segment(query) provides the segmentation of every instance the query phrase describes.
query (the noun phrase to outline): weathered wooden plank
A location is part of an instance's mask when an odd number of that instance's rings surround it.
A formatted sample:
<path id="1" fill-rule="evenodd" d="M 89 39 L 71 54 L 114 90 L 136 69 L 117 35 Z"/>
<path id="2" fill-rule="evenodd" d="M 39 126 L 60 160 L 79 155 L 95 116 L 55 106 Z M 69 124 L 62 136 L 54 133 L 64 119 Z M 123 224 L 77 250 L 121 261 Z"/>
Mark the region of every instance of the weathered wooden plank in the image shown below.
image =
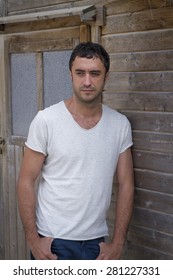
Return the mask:
<path id="1" fill-rule="evenodd" d="M 2 16 L 6 16 L 7 12 L 7 1 L 5 0 L 0 0 L 0 18 Z"/>
<path id="2" fill-rule="evenodd" d="M 7 38 L 8 43 L 13 43 L 32 42 L 37 42 L 47 40 L 54 40 L 67 38 L 68 39 L 76 37 L 80 36 L 79 35 L 79 26 L 75 27 L 67 28 L 62 28 L 50 30 L 40 31 L 37 32 L 23 33 L 19 35 L 8 36 Z"/>
<path id="3" fill-rule="evenodd" d="M 0 260 L 2 260 L 5 253 L 4 242 L 4 209 L 3 192 L 3 183 L 2 176 L 3 178 L 2 174 L 3 170 L 2 159 L 2 154 L 0 154 L 0 219 L 1 223 L 0 232 Z M 0 123 L 1 121 L 1 115 L 0 117 Z"/>
<path id="4" fill-rule="evenodd" d="M 138 169 L 134 169 L 135 179 L 135 185 L 137 188 L 141 188 L 160 192 L 173 195 L 173 173 L 170 174 L 152 171 L 153 170 Z"/>
<path id="5" fill-rule="evenodd" d="M 1 255 L 0 259 L 9 259 L 10 254 L 10 250 L 9 233 L 9 223 L 6 222 L 9 221 L 9 203 L 8 205 L 9 198 L 8 193 L 9 195 L 9 191 L 7 179 L 5 176 L 5 174 L 2 174 L 3 181 L 2 192 L 1 191 L 2 197 L 0 198 L 4 201 L 2 201 L 1 210 L 2 211 L 1 213 L 3 217 L 2 216 L 1 224 L 2 222 L 0 233 L 1 231 L 1 238 L 2 244 L 1 251 Z"/>
<path id="6" fill-rule="evenodd" d="M 25 0 L 8 0 L 8 12 L 20 11 L 21 10 L 33 8 L 48 6 L 52 5 L 57 4 L 57 1 L 55 0 L 29 0 L 31 1 Z M 70 2 L 72 1 L 62 0 L 58 0 L 58 4 Z M 75 0 L 76 2 L 81 0 Z"/>
<path id="7" fill-rule="evenodd" d="M 73 45 L 73 40 L 79 38 L 80 32 L 80 30 L 79 25 L 78 27 L 66 28 L 62 28 L 54 30 L 41 32 L 40 31 L 32 33 L 25 33 L 21 35 L 19 35 L 9 36 L 7 40 L 7 45 L 10 53 L 25 52 L 46 51 L 52 50 L 56 50 L 71 49 Z"/>
<path id="8" fill-rule="evenodd" d="M 116 15 L 108 16 L 106 21 L 107 23 L 103 28 L 102 34 L 104 35 L 109 34 L 113 34 L 138 31 L 143 31 L 147 30 L 172 28 L 173 24 L 173 7 L 165 7 L 163 8 L 153 9 L 149 9 L 141 12 L 129 13 L 124 14 L 120 15 Z"/>
<path id="9" fill-rule="evenodd" d="M 100 7 L 100 3 L 102 5 L 107 5 L 113 2 L 111 1 L 113 0 L 101 0 L 103 1 L 97 0 L 93 0 L 92 2 L 89 0 L 76 0 L 72 1 L 68 0 L 43 0 L 29 0 L 31 1 L 25 0 L 9 0 L 8 9 L 8 13 L 11 14 L 18 13 L 24 11 L 25 13 L 29 11 L 41 10 L 49 10 L 66 8 L 77 7 L 94 4 L 97 5 L 97 3 Z M 114 0 L 114 2 L 120 1 L 118 0 Z"/>
<path id="10" fill-rule="evenodd" d="M 173 153 L 171 154 L 162 153 L 147 151 L 133 150 L 134 167 L 139 169 L 154 170 L 152 171 L 167 173 L 172 174 L 173 172 Z"/>
<path id="11" fill-rule="evenodd" d="M 9 237 L 10 250 L 10 254 L 9 259 L 13 259 L 13 260 L 17 259 L 17 217 L 16 212 L 17 214 L 16 193 L 16 189 L 15 166 L 15 149 L 13 146 L 9 146 L 8 144 L 8 174 L 9 198 L 9 205 L 8 203 L 9 211 L 9 215 L 8 219 L 9 227 L 9 232 L 6 233 Z"/>
<path id="12" fill-rule="evenodd" d="M 8 16 L 18 15 L 30 13 L 40 12 L 45 11 L 56 10 L 61 9 L 70 8 L 72 7 L 71 3 L 62 3 L 58 4 L 47 6 L 32 7 L 28 9 L 29 8 L 24 9 L 23 10 L 21 6 L 21 9 L 17 10 L 11 11 L 8 10 Z"/>
<path id="13" fill-rule="evenodd" d="M 123 53 L 111 54 L 110 57 L 111 64 L 110 65 L 110 71 L 121 72 L 119 71 L 125 72 L 132 71 L 130 72 L 143 71 L 166 71 L 173 70 L 173 51 L 171 50 L 165 51 L 167 50 L 163 51 L 139 52 Z"/>
<path id="14" fill-rule="evenodd" d="M 101 41 L 101 27 L 97 26 L 92 26 L 91 29 L 91 41 L 97 43 L 99 43 L 100 45 Z"/>
<path id="15" fill-rule="evenodd" d="M 7 152 L 6 147 L 7 141 L 6 136 L 7 130 L 5 125 L 6 125 L 6 98 L 7 98 L 5 94 L 6 92 L 6 81 L 7 83 L 6 74 L 6 69 L 5 67 L 7 62 L 4 56 L 5 50 L 4 42 L 4 38 L 0 35 L 0 136 L 4 142 L 5 143 L 1 145 L 0 154 L 0 213 L 0 255 L 0 259 L 4 259 L 9 257 L 10 246 L 9 245 L 9 235 L 6 235 L 6 232 L 9 233 L 9 227 L 7 222 L 5 221 L 8 221 L 9 213 L 9 208 L 8 204 L 9 200 L 9 191 L 7 175 L 7 164 L 6 166 Z"/>
<path id="16" fill-rule="evenodd" d="M 172 234 L 167 234 L 157 231 L 153 229 L 150 229 L 137 226 L 131 226 L 129 230 L 128 237 L 128 241 L 129 241 L 139 246 L 140 245 L 148 247 L 151 249 L 159 251 L 163 253 L 173 255 L 173 238 Z"/>
<path id="17" fill-rule="evenodd" d="M 27 247 L 24 233 L 23 228 L 23 226 L 21 221 L 18 209 L 17 197 L 16 199 L 16 203 L 17 207 L 16 211 L 16 219 L 17 237 L 17 259 L 20 260 L 24 259 L 23 260 L 27 259 Z M 21 164 L 23 156 L 23 147 L 21 147 L 15 146 L 15 170 L 16 184 L 17 182 L 18 176 L 20 169 Z"/>
<path id="18" fill-rule="evenodd" d="M 103 45 L 109 53 L 138 52 L 146 51 L 163 50 L 167 50 L 172 49 L 173 41 L 173 29 L 164 30 L 156 30 L 152 31 L 136 32 L 110 35 L 102 36 L 102 43 Z"/>
<path id="19" fill-rule="evenodd" d="M 97 5 L 97 3 L 100 7 L 100 0 L 93 0 L 91 4 L 91 0 L 78 0 L 76 1 L 66 1 L 61 3 L 59 1 L 52 5 L 42 5 L 42 0 L 40 6 L 36 7 L 32 6 L 29 8 L 11 11 L 8 11 L 8 15 L 25 14 L 30 13 L 47 11 L 63 9 L 69 9 L 73 7 L 79 7 L 89 5 Z M 102 0 L 102 5 L 106 5 L 112 2 L 112 0 Z M 119 0 L 115 0 L 113 1 L 117 1 Z"/>
<path id="20" fill-rule="evenodd" d="M 18 146 L 24 146 L 27 139 L 27 137 L 13 136 L 12 136 L 10 140 L 11 140 L 10 144 Z"/>
<path id="21" fill-rule="evenodd" d="M 122 111 L 128 118 L 130 121 L 134 130 L 143 131 L 163 132 L 169 133 L 173 133 L 173 124 L 172 126 L 173 120 L 173 115 L 172 113 L 154 112 L 149 112 L 141 111 L 137 112 L 133 111 Z"/>
<path id="22" fill-rule="evenodd" d="M 109 78 L 109 80 L 105 87 L 105 90 L 110 91 L 140 91 L 144 92 L 145 91 L 152 92 L 156 91 L 161 92 L 161 91 L 166 92 L 173 91 L 173 82 L 172 84 L 173 76 L 173 72 L 168 72 L 163 71 L 159 72 L 121 72 L 119 73 L 115 72 L 111 72 Z"/>
<path id="23" fill-rule="evenodd" d="M 10 45 L 9 53 L 20 53 L 25 52 L 25 53 L 29 52 L 30 53 L 32 52 L 55 51 L 67 49 L 71 50 L 72 46 L 73 39 L 59 39 L 59 40 L 43 41 L 33 42 L 15 43 Z"/>
<path id="24" fill-rule="evenodd" d="M 171 92 L 114 92 L 109 92 L 105 91 L 103 94 L 103 103 L 106 104 L 111 107 L 118 110 L 124 110 L 128 109 L 129 110 L 144 111 L 148 111 L 169 112 L 173 112 L 173 93 Z"/>
<path id="25" fill-rule="evenodd" d="M 7 177 L 5 173 L 6 169 L 5 167 L 6 165 L 6 158 L 5 153 L 1 154 L 0 155 L 0 259 L 5 259 L 5 256 L 9 255 L 9 248 L 8 237 L 5 232 L 8 232 L 8 224 L 4 222 L 8 220 L 8 210 L 9 212 L 8 203 L 8 195 L 9 189 L 8 191 Z M 5 93 L 5 69 L 4 48 L 4 39 L 1 35 L 0 38 L 0 89 L 0 136 L 4 138 L 5 138 L 5 130 L 4 126 L 5 120 Z M 5 146 L 5 150 L 6 152 L 6 148 Z"/>
<path id="26" fill-rule="evenodd" d="M 134 148 L 138 150 L 144 150 L 153 151 L 164 153 L 173 153 L 173 133 L 163 133 L 139 131 L 133 131 L 133 136 Z"/>
<path id="27" fill-rule="evenodd" d="M 139 188 L 136 188 L 135 191 L 135 206 L 139 207 L 153 210 L 162 212 L 164 213 L 173 214 L 173 195 L 169 194 L 167 194 L 155 191 L 147 190 Z"/>
<path id="28" fill-rule="evenodd" d="M 81 26 L 80 24 L 80 42 L 86 42 L 90 41 L 91 35 L 91 33 L 90 26 L 82 24 Z"/>
<path id="29" fill-rule="evenodd" d="M 49 19 L 32 22 L 30 22 L 24 23 L 26 22 L 21 23 L 9 24 L 5 26 L 5 31 L 4 29 L 3 34 L 9 34 L 19 32 L 25 32 L 42 30 L 53 29 L 59 28 L 72 27 L 80 25 L 81 21 L 79 16 L 67 16 L 69 17 L 65 17 L 57 19 Z"/>
<path id="30" fill-rule="evenodd" d="M 79 15 L 81 19 L 81 21 L 90 21 L 95 20 L 96 12 L 95 6 L 93 5 L 89 5 L 91 6 L 74 7 L 65 9 L 62 9 L 47 11 L 40 12 L 30 13 L 18 15 L 9 16 L 0 18 L 0 24 L 6 25 L 7 24 L 11 24 L 20 22 L 24 22 L 37 21 L 41 20 L 54 19 L 71 16 L 74 15 L 74 16 Z"/>
<path id="31" fill-rule="evenodd" d="M 40 51 L 39 53 L 36 53 L 36 75 L 37 91 L 37 106 L 38 110 L 42 110 L 44 106 L 43 105 L 43 55 Z"/>
<path id="32" fill-rule="evenodd" d="M 135 0 L 119 0 L 117 1 L 112 1 L 112 3 L 108 4 L 107 7 L 107 14 L 110 15 L 115 14 L 124 14 L 128 12 L 131 13 L 138 12 L 136 11 L 148 10 L 150 13 L 150 9 L 154 9 L 164 7 L 170 7 L 172 6 L 170 2 L 169 4 L 169 1 L 161 0 L 151 0 L 147 1 Z"/>
<path id="33" fill-rule="evenodd" d="M 100 8 L 100 6 L 105 5 L 105 6 L 113 2 L 112 1 L 112 0 L 101 0 L 103 1 L 97 0 L 93 0 L 92 3 L 93 4 L 97 6 L 97 4 Z M 77 6 L 86 5 L 87 5 L 91 4 L 91 0 L 83 0 L 79 1 L 75 2 L 77 1 L 75 1 L 74 0 L 73 5 L 77 7 Z M 115 2 L 120 1 L 118 0 L 113 0 Z"/>
<path id="34" fill-rule="evenodd" d="M 131 224 L 134 225 L 147 228 L 169 234 L 173 235 L 172 234 L 172 223 L 173 215 L 165 213 L 159 212 L 141 208 L 136 207 L 135 206 Z"/>
<path id="35" fill-rule="evenodd" d="M 148 246 L 144 246 L 141 244 L 134 243 L 130 241 L 128 241 L 128 242 L 125 249 L 124 255 L 124 259 L 129 260 L 172 260 L 173 258 L 173 254 L 171 254 L 165 253 L 156 249 L 151 248 Z"/>

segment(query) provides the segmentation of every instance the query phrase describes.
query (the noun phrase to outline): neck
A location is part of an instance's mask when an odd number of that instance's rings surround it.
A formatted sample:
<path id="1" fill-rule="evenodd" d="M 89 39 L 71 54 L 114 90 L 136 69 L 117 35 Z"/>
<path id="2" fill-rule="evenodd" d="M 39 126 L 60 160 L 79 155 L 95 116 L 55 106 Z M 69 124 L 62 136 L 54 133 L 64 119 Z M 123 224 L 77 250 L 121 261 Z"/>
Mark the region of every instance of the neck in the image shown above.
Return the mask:
<path id="1" fill-rule="evenodd" d="M 102 112 L 102 107 L 101 102 L 86 103 L 83 103 L 79 101 L 73 97 L 65 101 L 65 103 L 70 112 L 78 115 L 84 118 L 91 118 L 101 114 Z"/>
<path id="2" fill-rule="evenodd" d="M 102 107 L 101 103 L 95 104 L 84 104 L 76 102 L 73 98 L 73 97 L 65 101 L 65 104 L 67 108 L 73 117 L 76 122 L 83 128 L 88 129 L 92 128 L 100 121 L 102 114 Z"/>

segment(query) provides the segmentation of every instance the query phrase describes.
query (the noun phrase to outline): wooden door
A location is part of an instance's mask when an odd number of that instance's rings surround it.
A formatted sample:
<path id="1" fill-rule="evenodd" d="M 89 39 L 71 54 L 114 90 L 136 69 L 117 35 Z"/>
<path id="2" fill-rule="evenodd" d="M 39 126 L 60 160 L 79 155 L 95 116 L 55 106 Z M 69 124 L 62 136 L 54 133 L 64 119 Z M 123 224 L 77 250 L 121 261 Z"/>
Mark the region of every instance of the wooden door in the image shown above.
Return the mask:
<path id="1" fill-rule="evenodd" d="M 89 28 L 84 25 L 67 28 L 62 28 L 51 30 L 25 33 L 18 35 L 9 35 L 4 38 L 4 70 L 5 76 L 3 81 L 4 87 L 3 91 L 5 103 L 3 110 L 4 114 L 3 129 L 6 142 L 5 150 L 3 154 L 1 162 L 4 166 L 0 165 L 0 172 L 3 168 L 3 178 L 0 182 L 3 186 L 1 190 L 4 204 L 1 214 L 3 222 L 3 226 L 1 229 L 0 241 L 3 248 L 1 259 L 25 259 L 29 257 L 28 251 L 18 210 L 16 195 L 16 183 L 23 155 L 25 143 L 30 123 L 36 114 L 38 110 L 51 105 L 71 96 L 72 90 L 69 73 L 68 64 L 69 58 L 72 50 L 77 43 L 89 39 Z"/>

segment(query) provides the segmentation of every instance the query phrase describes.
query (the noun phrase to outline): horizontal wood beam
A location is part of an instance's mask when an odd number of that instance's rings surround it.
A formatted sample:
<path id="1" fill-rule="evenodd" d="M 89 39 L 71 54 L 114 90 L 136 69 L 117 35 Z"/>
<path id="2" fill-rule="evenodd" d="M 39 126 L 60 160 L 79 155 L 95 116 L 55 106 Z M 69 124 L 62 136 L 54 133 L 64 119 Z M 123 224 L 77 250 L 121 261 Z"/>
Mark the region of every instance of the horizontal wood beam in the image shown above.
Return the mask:
<path id="1" fill-rule="evenodd" d="M 0 30 L 2 30 L 4 29 L 4 25 L 8 24 L 12 24 L 22 22 L 29 22 L 33 21 L 44 20 L 66 17 L 71 16 L 80 16 L 81 22 L 94 21 L 96 20 L 96 10 L 95 5 L 91 5 L 89 6 L 85 6 L 69 8 L 56 10 L 51 11 L 39 12 L 30 14 L 26 14 L 9 16 L 1 17 L 0 20 Z"/>

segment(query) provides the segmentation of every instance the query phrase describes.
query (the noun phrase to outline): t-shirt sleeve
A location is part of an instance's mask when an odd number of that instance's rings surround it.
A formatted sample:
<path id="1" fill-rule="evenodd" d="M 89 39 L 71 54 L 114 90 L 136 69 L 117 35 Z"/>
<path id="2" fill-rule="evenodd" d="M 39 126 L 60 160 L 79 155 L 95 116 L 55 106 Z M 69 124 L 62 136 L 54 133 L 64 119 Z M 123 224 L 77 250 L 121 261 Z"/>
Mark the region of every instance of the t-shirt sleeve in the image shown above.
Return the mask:
<path id="1" fill-rule="evenodd" d="M 47 125 L 42 115 L 41 111 L 39 111 L 36 116 L 31 123 L 29 129 L 27 140 L 25 144 L 27 147 L 35 151 L 42 153 L 47 156 L 47 148 L 48 136 L 48 132 Z"/>
<path id="2" fill-rule="evenodd" d="M 129 121 L 125 116 L 125 123 L 123 136 L 122 143 L 120 151 L 120 153 L 122 153 L 126 150 L 133 145 L 132 136 L 132 131 L 131 126 Z"/>

